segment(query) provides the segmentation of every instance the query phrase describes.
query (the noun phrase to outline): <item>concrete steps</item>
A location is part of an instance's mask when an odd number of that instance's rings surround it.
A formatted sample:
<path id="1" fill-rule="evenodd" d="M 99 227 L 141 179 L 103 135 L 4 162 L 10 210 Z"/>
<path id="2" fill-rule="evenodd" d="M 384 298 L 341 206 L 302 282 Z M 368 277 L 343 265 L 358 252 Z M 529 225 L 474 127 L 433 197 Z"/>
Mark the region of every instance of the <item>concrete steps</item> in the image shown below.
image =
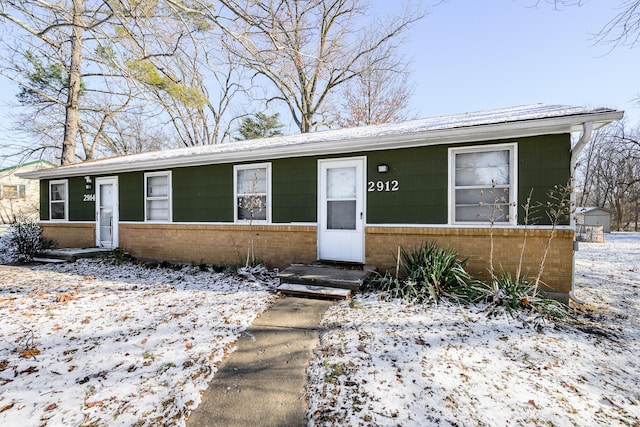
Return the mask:
<path id="1" fill-rule="evenodd" d="M 95 248 L 71 248 L 49 249 L 39 254 L 39 256 L 34 258 L 34 261 L 51 263 L 56 262 L 73 262 L 80 258 L 89 258 L 113 252 L 112 249 L 93 247 Z"/>
<path id="2" fill-rule="evenodd" d="M 294 264 L 279 273 L 280 285 L 278 289 L 282 294 L 327 299 L 349 299 L 353 293 L 358 291 L 366 279 L 374 270 L 371 266 L 331 265 L 318 263 L 309 265 Z"/>

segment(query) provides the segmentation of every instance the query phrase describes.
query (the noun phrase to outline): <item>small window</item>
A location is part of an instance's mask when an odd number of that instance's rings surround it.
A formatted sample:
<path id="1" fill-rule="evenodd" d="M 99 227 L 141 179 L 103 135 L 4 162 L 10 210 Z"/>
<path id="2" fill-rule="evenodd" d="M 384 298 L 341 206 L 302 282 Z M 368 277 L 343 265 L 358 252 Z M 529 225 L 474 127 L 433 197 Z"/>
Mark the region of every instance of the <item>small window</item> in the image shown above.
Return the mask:
<path id="1" fill-rule="evenodd" d="M 515 224 L 516 211 L 515 206 L 516 194 L 515 175 L 515 144 L 487 146 L 458 149 L 450 149 L 450 168 L 452 185 L 451 196 L 451 215 L 453 223 L 510 223 Z"/>
<path id="2" fill-rule="evenodd" d="M 0 199 L 24 199 L 26 194 L 25 189 L 25 184 L 9 185 L 3 184 L 5 185 L 0 185 Z"/>
<path id="3" fill-rule="evenodd" d="M 243 165 L 234 167 L 235 205 L 235 221 L 255 221 L 266 222 L 270 221 L 270 198 L 271 176 L 271 164 L 258 164 L 256 165 Z"/>
<path id="4" fill-rule="evenodd" d="M 171 219 L 171 172 L 158 172 L 156 173 L 149 173 L 145 174 L 145 220 L 150 221 L 169 222 Z"/>
<path id="5" fill-rule="evenodd" d="M 68 195 L 67 180 L 62 180 L 60 181 L 51 181 L 49 184 L 49 204 L 50 220 L 67 220 L 67 213 L 68 209 L 67 207 Z"/>

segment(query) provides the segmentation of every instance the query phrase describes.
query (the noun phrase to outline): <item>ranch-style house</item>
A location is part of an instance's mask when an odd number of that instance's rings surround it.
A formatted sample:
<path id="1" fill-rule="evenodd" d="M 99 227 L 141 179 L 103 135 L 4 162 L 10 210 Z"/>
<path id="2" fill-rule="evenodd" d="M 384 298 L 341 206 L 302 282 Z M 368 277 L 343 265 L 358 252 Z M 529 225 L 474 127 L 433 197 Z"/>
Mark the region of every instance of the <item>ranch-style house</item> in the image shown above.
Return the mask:
<path id="1" fill-rule="evenodd" d="M 137 257 L 160 260 L 222 264 L 241 263 L 251 243 L 256 257 L 270 267 L 285 267 L 293 263 L 310 263 L 319 260 L 367 264 L 383 269 L 394 266 L 398 246 L 412 248 L 431 241 L 457 250 L 460 256 L 469 258 L 468 269 L 473 275 L 486 276 L 490 255 L 495 266 L 514 273 L 521 260 L 526 271 L 535 276 L 552 229 L 546 214 L 538 212 L 535 219 L 526 217 L 524 208 L 531 193 L 530 206 L 548 203 L 548 192 L 570 183 L 577 156 L 595 129 L 622 118 L 623 112 L 614 109 L 539 104 L 349 129 L 333 130 L 122 156 L 24 173 L 24 177 L 40 180 L 40 217 L 45 237 L 56 241 L 59 247 L 94 247 L 120 248 Z M 570 219 L 555 228 L 542 278 L 548 294 L 566 301 L 573 289 L 574 227 Z M 520 252 L 526 239 L 524 255 Z"/>

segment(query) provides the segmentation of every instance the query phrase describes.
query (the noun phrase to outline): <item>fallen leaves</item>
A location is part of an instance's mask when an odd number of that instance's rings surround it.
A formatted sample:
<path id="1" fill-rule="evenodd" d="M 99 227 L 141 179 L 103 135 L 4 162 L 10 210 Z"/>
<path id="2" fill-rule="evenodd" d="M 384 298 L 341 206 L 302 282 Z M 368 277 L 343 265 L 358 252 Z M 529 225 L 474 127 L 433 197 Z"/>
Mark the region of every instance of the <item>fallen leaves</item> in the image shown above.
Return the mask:
<path id="1" fill-rule="evenodd" d="M 55 302 L 64 303 L 77 299 L 78 291 L 74 291 L 72 292 L 68 292 L 56 293 L 55 299 L 54 300 Z"/>
<path id="2" fill-rule="evenodd" d="M 87 408 L 91 408 L 97 406 L 103 406 L 104 404 L 104 402 L 102 401 L 96 401 L 94 402 L 89 402 L 85 403 L 85 407 Z"/>
<path id="3" fill-rule="evenodd" d="M 101 260 L 80 260 L 71 264 L 11 269 L 11 277 L 0 267 L 0 319 L 0 337 L 10 346 L 0 349 L 0 425 L 67 425 L 69 419 L 84 420 L 85 425 L 108 425 L 116 420 L 119 425 L 135 425 L 140 419 L 157 420 L 157 425 L 175 425 L 201 401 L 200 391 L 206 387 L 222 358 L 233 346 L 239 333 L 276 298 L 270 291 L 275 283 L 257 285 L 245 283 L 233 275 L 181 271 L 182 280 L 175 280 L 176 272 L 130 265 L 117 266 Z M 207 346 L 198 346 L 197 342 L 206 342 Z M 141 355 L 148 349 L 147 359 Z"/>
<path id="4" fill-rule="evenodd" d="M 576 387 L 565 381 L 564 381 L 560 384 L 566 388 L 578 395 L 582 395 L 581 394 Z"/>
<path id="5" fill-rule="evenodd" d="M 36 348 L 29 348 L 20 352 L 20 358 L 35 358 L 35 356 L 39 355 L 41 351 Z"/>
<path id="6" fill-rule="evenodd" d="M 5 405 L 1 407 L 0 408 L 0 413 L 2 413 L 8 410 L 13 408 L 15 404 L 15 402 L 11 402 L 11 403 Z"/>

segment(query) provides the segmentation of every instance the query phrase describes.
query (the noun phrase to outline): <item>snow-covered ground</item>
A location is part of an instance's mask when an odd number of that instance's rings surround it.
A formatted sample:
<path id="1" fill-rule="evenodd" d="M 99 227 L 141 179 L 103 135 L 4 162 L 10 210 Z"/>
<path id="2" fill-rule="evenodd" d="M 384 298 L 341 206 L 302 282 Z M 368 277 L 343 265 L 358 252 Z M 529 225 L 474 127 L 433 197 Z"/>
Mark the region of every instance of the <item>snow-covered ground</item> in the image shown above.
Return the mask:
<path id="1" fill-rule="evenodd" d="M 217 365 L 233 347 L 240 333 L 275 300 L 273 275 L 244 275 L 203 272 L 191 267 L 177 271 L 129 264 L 117 266 L 94 260 L 82 260 L 72 264 L 31 268 L 0 267 L 0 426 L 74 426 L 102 425 L 135 426 L 183 425 L 185 416 L 200 403 L 200 393 L 214 375 Z"/>
<path id="2" fill-rule="evenodd" d="M 578 308 L 575 325 L 547 325 L 542 331 L 505 316 L 488 318 L 480 308 L 443 305 L 437 307 L 381 302 L 375 295 L 359 297 L 331 308 L 323 321 L 327 328 L 308 371 L 309 419 L 311 425 L 445 426 L 450 425 L 640 425 L 640 234 L 612 234 L 605 244 L 581 243 L 577 258 L 576 295 L 588 302 Z M 126 264 L 117 266 L 91 259 L 69 264 L 31 268 L 0 267 L 0 426 L 136 425 L 183 425 L 186 415 L 200 403 L 200 393 L 215 373 L 217 365 L 232 348 L 240 332 L 274 301 L 274 278 L 257 272 L 255 277 L 206 272 L 190 267 L 177 271 Z"/>
<path id="3" fill-rule="evenodd" d="M 321 342 L 309 369 L 308 393 L 310 404 L 308 415 L 311 425 L 444 426 L 550 425 L 559 426 L 639 426 L 640 419 L 640 234 L 611 234 L 605 244 L 581 243 L 577 258 L 576 295 L 587 303 L 577 307 L 575 326 L 549 325 L 540 330 L 504 315 L 488 318 L 480 308 L 443 305 L 437 307 L 381 302 L 375 295 L 359 297 L 331 308 L 322 322 L 330 329 L 321 336 Z"/>

